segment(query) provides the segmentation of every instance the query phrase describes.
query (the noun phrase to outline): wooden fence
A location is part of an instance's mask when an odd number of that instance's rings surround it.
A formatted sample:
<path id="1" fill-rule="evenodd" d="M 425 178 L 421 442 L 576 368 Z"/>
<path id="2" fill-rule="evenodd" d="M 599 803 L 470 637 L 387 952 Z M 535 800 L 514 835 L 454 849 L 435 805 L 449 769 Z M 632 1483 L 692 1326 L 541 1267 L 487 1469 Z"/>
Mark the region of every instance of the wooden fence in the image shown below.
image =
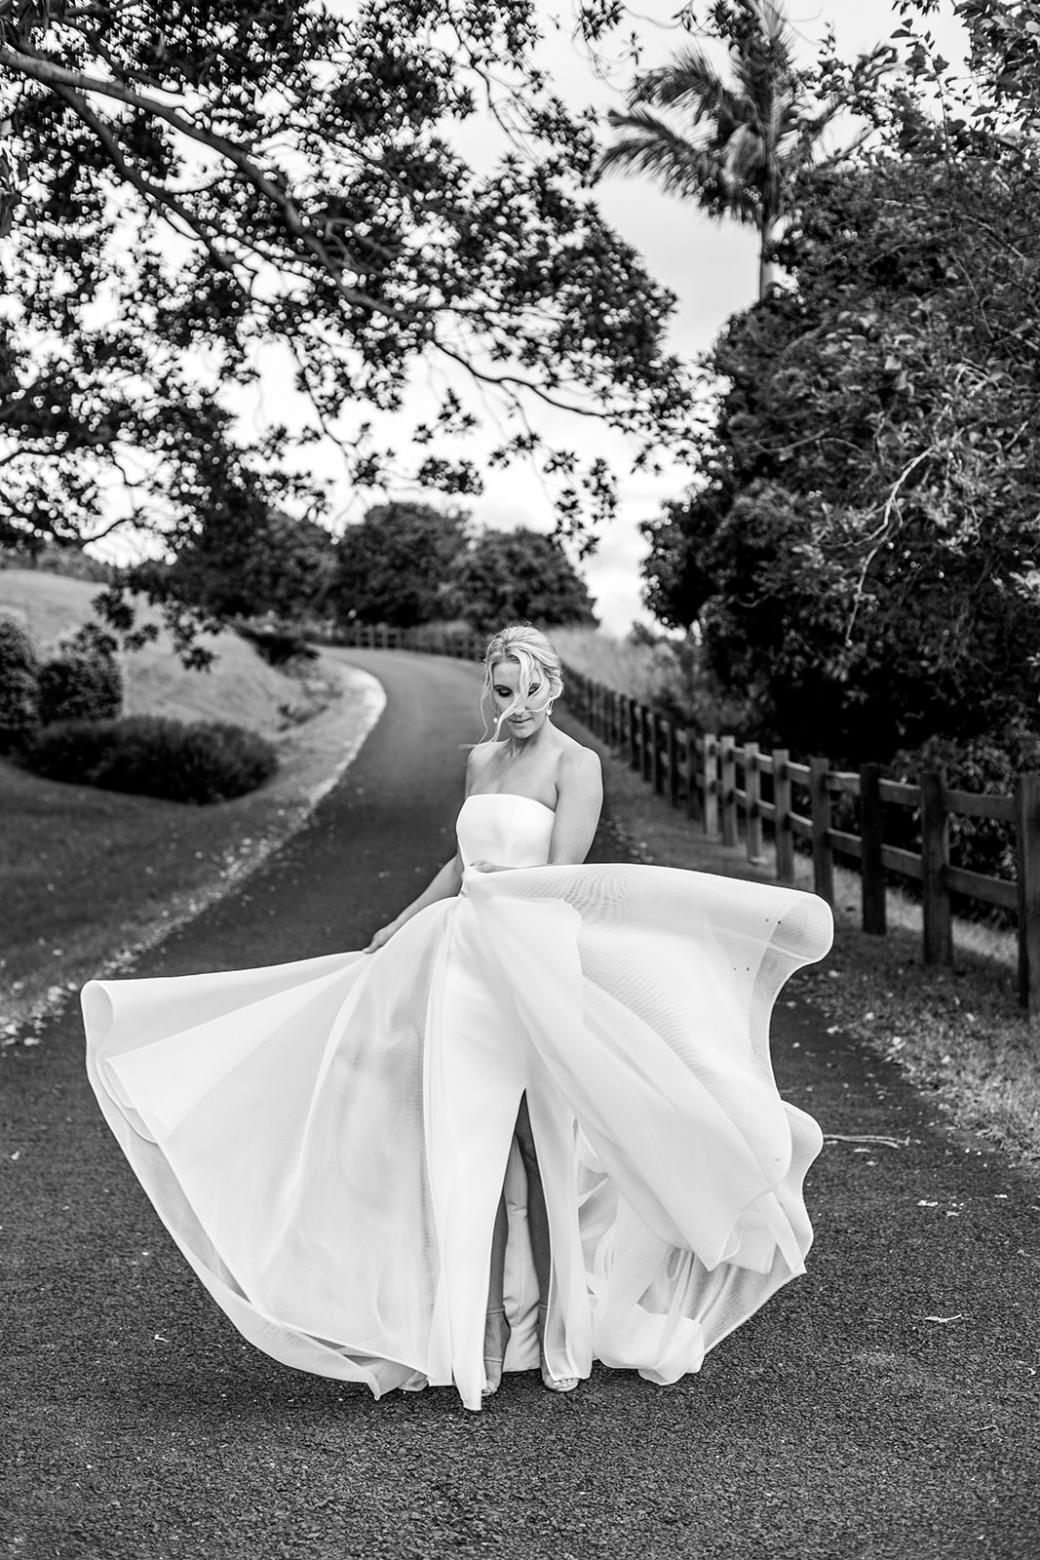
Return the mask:
<path id="1" fill-rule="evenodd" d="M 951 895 L 1013 912 L 1017 920 L 1019 1001 L 1034 1021 L 1040 1021 L 1040 774 L 1019 775 L 1013 795 L 990 795 L 950 789 L 941 770 L 924 770 L 915 785 L 886 779 L 878 764 L 866 764 L 857 772 L 834 770 L 825 756 L 794 763 L 785 749 L 762 752 L 755 743 L 702 734 L 571 668 L 565 668 L 567 705 L 594 735 L 625 757 L 642 778 L 709 835 L 734 848 L 743 840 L 748 859 L 757 862 L 764 857 L 764 825 L 769 825 L 775 852 L 775 877 L 781 884 L 795 882 L 795 838 L 809 842 L 815 891 L 833 906 L 835 858 L 857 864 L 861 881 L 861 918 L 864 931 L 880 935 L 886 932 L 886 890 L 889 877 L 920 883 L 923 913 L 923 958 L 928 964 L 953 962 Z M 1017 880 L 1013 882 L 956 867 L 949 858 L 950 819 L 956 815 L 992 819 L 1013 826 Z M 337 641 L 372 648 L 412 648 L 480 660 L 486 641 L 469 634 L 429 636 L 417 631 L 359 626 Z M 885 807 L 911 808 L 919 813 L 922 843 L 920 853 L 885 842 Z M 832 817 L 836 800 L 844 794 L 858 802 L 859 832 L 836 828 Z"/>

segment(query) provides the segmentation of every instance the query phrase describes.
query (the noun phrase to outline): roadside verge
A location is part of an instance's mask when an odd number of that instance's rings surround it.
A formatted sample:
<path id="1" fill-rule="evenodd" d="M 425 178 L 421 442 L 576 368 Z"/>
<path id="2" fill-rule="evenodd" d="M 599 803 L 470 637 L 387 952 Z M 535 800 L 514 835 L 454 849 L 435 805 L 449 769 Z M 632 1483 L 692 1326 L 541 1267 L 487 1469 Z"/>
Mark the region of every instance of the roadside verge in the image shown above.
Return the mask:
<path id="1" fill-rule="evenodd" d="M 998 1147 L 1014 1166 L 1040 1168 L 1040 1074 L 1036 1035 L 1015 1003 L 1008 967 L 972 947 L 959 948 L 954 968 L 922 964 L 920 935 L 909 915 L 903 925 L 895 915 L 886 937 L 869 936 L 860 929 L 858 892 L 850 874 L 836 873 L 835 946 L 827 961 L 799 972 L 783 995 L 788 1004 L 796 997 L 814 1004 L 825 1034 L 864 1045 L 876 1056 L 897 1065 L 910 1084 L 929 1097 L 954 1133 Z M 600 755 L 603 764 L 611 827 L 635 860 L 759 881 L 775 881 L 766 863 L 750 863 L 742 848 L 725 847 L 653 791 L 631 767 L 568 713 L 556 722 Z M 798 885 L 811 888 L 811 874 L 806 866 Z"/>
<path id="2" fill-rule="evenodd" d="M 235 887 L 305 824 L 316 806 L 350 764 L 385 707 L 385 696 L 378 680 L 327 649 L 316 667 L 326 680 L 329 697 L 324 709 L 277 736 L 281 768 L 267 785 L 234 801 L 199 807 L 41 780 L 6 762 L 0 763 L 0 806 L 9 822 L 0 851 L 0 870 L 5 885 L 0 963 L 0 1046 L 33 1043 L 45 1020 L 93 975 L 113 973 Z"/>

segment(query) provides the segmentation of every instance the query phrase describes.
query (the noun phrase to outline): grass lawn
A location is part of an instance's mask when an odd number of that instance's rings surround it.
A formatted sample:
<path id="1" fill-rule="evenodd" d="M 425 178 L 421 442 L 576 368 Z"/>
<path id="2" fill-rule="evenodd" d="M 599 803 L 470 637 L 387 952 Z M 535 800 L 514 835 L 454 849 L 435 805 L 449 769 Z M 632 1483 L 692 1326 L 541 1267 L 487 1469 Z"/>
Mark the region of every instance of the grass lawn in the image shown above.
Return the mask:
<path id="1" fill-rule="evenodd" d="M 842 1031 L 861 1040 L 902 1067 L 917 1086 L 930 1091 L 953 1124 L 1001 1146 L 1016 1164 L 1040 1166 L 1040 1025 L 1030 1025 L 1016 1003 L 1016 940 L 1009 934 L 958 921 L 954 925 L 956 961 L 952 969 L 923 965 L 921 954 L 921 908 L 894 890 L 889 892 L 887 937 L 868 936 L 859 928 L 859 875 L 835 868 L 835 946 L 827 960 L 798 974 L 779 1000 L 810 999 Z M 653 792 L 629 766 L 566 715 L 558 723 L 601 754 L 611 815 L 637 856 L 656 864 L 774 881 L 772 848 L 767 845 L 763 861 L 749 864 L 743 849 L 727 848 L 703 835 L 700 826 Z M 812 887 L 811 863 L 800 855 L 796 861 L 799 887 Z"/>
<path id="2" fill-rule="evenodd" d="M 379 685 L 325 651 L 300 679 L 267 667 L 250 645 L 231 633 L 216 638 L 219 660 L 211 672 L 188 672 L 177 661 L 168 639 L 123 658 L 127 710 L 162 713 L 185 719 L 227 719 L 263 732 L 279 749 L 280 771 L 259 790 L 229 802 L 201 807 L 43 780 L 0 758 L 0 1043 L 13 1043 L 34 1014 L 140 947 L 156 942 L 169 928 L 221 894 L 230 882 L 298 828 L 319 795 L 344 766 L 381 708 Z M 29 570 L 0 570 L 0 608 L 22 618 L 42 647 L 86 619 L 98 586 Z"/>
<path id="3" fill-rule="evenodd" d="M 0 761 L 0 809 L 7 823 L 0 849 L 4 934 L 0 962 L 0 985 L 5 995 L 5 1022 L 36 1003 L 57 985 L 76 985 L 127 946 L 139 942 L 150 930 L 170 923 L 211 892 L 248 850 L 254 836 L 264 837 L 277 820 L 277 807 L 263 790 L 229 803 L 199 807 L 41 780 Z"/>
<path id="4" fill-rule="evenodd" d="M 271 736 L 287 723 L 287 712 L 308 705 L 306 690 L 299 680 L 267 665 L 247 642 L 229 630 L 201 641 L 217 657 L 212 668 L 203 672 L 186 669 L 177 658 L 169 633 L 161 627 L 158 639 L 138 651 L 118 653 L 124 677 L 126 714 L 157 713 L 184 720 L 229 720 Z M 93 616 L 91 602 L 101 589 L 97 584 L 35 570 L 0 569 L 0 613 L 15 617 L 27 627 L 42 655 Z M 160 624 L 159 611 L 142 603 L 138 604 L 139 621 Z"/>
<path id="5" fill-rule="evenodd" d="M 313 805 L 351 757 L 383 705 L 375 680 L 327 661 L 327 672 L 339 687 L 324 710 L 280 737 L 281 767 L 277 775 L 257 791 L 228 802 L 201 807 L 43 780 L 0 759 L 0 813 L 6 825 L 0 835 L 0 1043 L 18 1034 L 28 1016 L 140 947 L 154 943 L 171 927 L 223 893 L 231 881 L 289 836 L 305 819 Z"/>

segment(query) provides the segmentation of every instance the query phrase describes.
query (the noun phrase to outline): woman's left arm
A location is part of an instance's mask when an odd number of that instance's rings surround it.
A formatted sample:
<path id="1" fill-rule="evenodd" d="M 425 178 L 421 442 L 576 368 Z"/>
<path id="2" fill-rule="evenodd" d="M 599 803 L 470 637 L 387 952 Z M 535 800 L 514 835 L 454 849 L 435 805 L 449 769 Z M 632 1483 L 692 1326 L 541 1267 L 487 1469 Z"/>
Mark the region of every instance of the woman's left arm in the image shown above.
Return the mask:
<path id="1" fill-rule="evenodd" d="M 549 864 L 580 864 L 584 861 L 594 838 L 602 806 L 603 794 L 601 765 L 598 755 L 588 748 L 581 747 L 565 754 L 557 780 L 557 806 L 549 853 Z"/>

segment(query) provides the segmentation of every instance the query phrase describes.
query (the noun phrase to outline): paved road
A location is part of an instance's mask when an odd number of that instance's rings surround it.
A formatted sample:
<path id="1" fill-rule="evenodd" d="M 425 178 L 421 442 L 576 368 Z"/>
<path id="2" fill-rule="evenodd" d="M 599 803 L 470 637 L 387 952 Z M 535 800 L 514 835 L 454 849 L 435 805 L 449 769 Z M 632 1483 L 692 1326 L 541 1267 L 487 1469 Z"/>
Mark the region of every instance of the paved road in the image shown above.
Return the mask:
<path id="1" fill-rule="evenodd" d="M 933 1124 L 934 1110 L 891 1070 L 833 1038 L 794 992 L 795 1008 L 781 1006 L 774 1047 L 782 1090 L 814 1111 L 829 1134 L 884 1134 L 905 1147 L 829 1143 L 807 1186 L 818 1237 L 808 1272 L 710 1356 L 701 1374 L 663 1392 L 628 1374 L 602 1371 L 570 1398 L 546 1394 L 533 1374 L 510 1377 L 483 1414 L 466 1414 L 448 1390 L 384 1398 L 283 1369 L 243 1344 L 195 1281 L 158 1224 L 96 1110 L 81 1068 L 81 1037 L 74 1012 L 55 1022 L 35 1050 L 7 1050 L 0 1061 L 3 1355 L 7 1388 L 0 1556 L 48 1560 L 254 1560 L 351 1556 L 666 1557 L 862 1560 L 1017 1560 L 1038 1555 L 1040 1186 Z M 349 653 L 386 685 L 389 707 L 355 764 L 301 833 L 243 887 L 146 957 L 148 974 L 280 961 L 359 944 L 450 854 L 465 741 L 475 739 L 473 667 L 401 653 Z M 599 859 L 619 854 L 606 827 L 594 848 Z"/>

